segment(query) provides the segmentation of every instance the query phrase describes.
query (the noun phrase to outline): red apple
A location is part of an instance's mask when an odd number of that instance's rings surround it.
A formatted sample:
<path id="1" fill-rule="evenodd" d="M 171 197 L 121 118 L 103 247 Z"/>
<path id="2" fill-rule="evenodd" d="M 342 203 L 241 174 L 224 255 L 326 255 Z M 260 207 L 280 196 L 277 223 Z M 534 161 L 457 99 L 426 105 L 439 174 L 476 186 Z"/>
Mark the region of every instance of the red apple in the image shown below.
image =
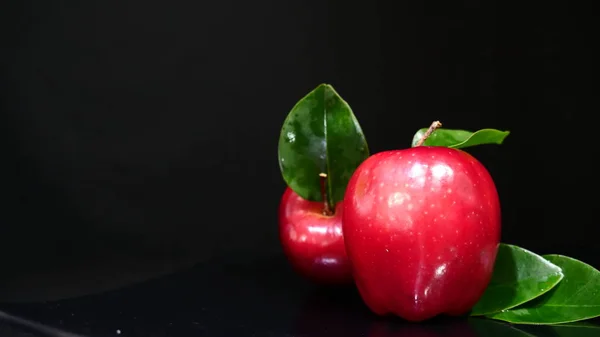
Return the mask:
<path id="1" fill-rule="evenodd" d="M 453 316 L 466 314 L 481 297 L 491 278 L 500 238 L 500 204 L 495 184 L 485 167 L 471 155 L 461 150 L 443 147 L 418 146 L 409 149 L 388 151 L 375 154 L 362 163 L 354 173 L 347 187 L 344 199 L 343 229 L 346 248 L 357 287 L 366 305 L 378 315 L 394 314 L 410 321 L 422 321 L 441 314 Z"/>
<path id="2" fill-rule="evenodd" d="M 312 280 L 322 283 L 337 284 L 352 283 L 352 276 L 345 248 L 342 226 L 343 200 L 337 203 L 333 214 L 328 214 L 322 202 L 309 201 L 301 197 L 288 187 L 285 191 L 281 200 L 279 211 L 279 228 L 280 240 L 284 251 L 292 266 L 301 274 Z"/>

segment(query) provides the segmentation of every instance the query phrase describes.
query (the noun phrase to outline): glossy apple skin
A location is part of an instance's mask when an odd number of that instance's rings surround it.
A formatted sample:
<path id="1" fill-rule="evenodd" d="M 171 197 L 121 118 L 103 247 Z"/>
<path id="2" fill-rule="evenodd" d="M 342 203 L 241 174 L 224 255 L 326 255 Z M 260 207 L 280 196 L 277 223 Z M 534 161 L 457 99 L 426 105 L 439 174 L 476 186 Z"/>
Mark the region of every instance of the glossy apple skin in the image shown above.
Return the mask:
<path id="1" fill-rule="evenodd" d="M 410 321 L 421 321 L 440 315 L 458 316 L 468 313 L 482 295 L 491 278 L 500 238 L 501 220 L 499 197 L 494 182 L 485 167 L 468 153 L 457 149 L 421 146 L 402 150 L 387 151 L 375 154 L 362 163 L 354 173 L 348 185 L 344 200 L 343 228 L 345 243 L 355 282 L 365 304 L 377 315 L 395 315 Z"/>
<path id="2" fill-rule="evenodd" d="M 343 201 L 336 204 L 336 209 L 332 216 L 323 215 L 323 203 L 309 201 L 302 198 L 288 187 L 282 197 L 279 210 L 279 236 L 285 254 L 292 265 L 299 273 L 316 282 L 327 284 L 352 284 L 352 275 L 344 244 L 344 238 L 342 232 L 342 223 Z"/>

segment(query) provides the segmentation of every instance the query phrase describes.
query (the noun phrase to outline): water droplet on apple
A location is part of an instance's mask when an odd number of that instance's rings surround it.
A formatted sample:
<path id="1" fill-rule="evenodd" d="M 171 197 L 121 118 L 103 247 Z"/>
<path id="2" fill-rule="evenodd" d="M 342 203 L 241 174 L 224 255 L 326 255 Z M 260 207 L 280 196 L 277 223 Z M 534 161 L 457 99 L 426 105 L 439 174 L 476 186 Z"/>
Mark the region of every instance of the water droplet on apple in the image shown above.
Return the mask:
<path id="1" fill-rule="evenodd" d="M 445 274 L 446 270 L 446 264 L 441 264 L 441 265 L 437 267 L 435 271 L 435 275 L 438 277 L 440 277 Z"/>

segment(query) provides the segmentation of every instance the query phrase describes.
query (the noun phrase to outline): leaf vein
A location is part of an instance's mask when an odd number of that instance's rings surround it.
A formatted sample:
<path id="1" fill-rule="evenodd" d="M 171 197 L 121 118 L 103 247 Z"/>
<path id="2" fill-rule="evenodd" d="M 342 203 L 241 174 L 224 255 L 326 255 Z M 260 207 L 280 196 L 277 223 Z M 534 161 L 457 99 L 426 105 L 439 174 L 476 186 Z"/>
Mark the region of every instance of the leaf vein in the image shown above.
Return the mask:
<path id="1" fill-rule="evenodd" d="M 581 293 L 582 291 L 587 290 L 588 287 L 593 280 L 593 278 L 589 278 L 586 283 L 582 286 L 573 294 L 568 298 L 564 298 L 566 299 L 561 303 L 568 303 L 568 301 L 574 299 L 577 295 Z"/>

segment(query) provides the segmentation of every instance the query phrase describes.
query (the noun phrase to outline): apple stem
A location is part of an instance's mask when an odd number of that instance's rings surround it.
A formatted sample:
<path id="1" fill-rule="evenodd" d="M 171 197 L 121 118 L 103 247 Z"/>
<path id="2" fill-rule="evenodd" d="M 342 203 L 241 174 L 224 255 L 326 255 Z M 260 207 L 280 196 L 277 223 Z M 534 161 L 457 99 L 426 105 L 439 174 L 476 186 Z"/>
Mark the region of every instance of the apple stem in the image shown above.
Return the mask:
<path id="1" fill-rule="evenodd" d="M 322 213 L 326 216 L 330 216 L 334 214 L 333 213 L 330 206 L 327 193 L 327 174 L 325 173 L 320 173 L 319 176 L 320 176 L 321 188 L 321 192 L 324 205 Z"/>
<path id="2" fill-rule="evenodd" d="M 442 126 L 441 122 L 437 121 L 434 121 L 420 139 L 415 146 L 421 146 L 430 135 L 438 128 Z"/>

